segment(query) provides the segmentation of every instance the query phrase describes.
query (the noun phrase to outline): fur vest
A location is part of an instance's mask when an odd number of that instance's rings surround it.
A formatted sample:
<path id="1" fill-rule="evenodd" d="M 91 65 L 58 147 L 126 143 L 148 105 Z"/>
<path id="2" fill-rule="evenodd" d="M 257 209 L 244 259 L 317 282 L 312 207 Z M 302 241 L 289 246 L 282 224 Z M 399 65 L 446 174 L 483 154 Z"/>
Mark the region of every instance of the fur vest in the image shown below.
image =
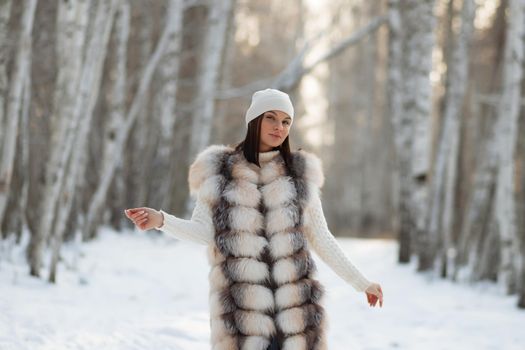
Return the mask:
<path id="1" fill-rule="evenodd" d="M 321 162 L 315 155 L 301 150 L 292 153 L 292 163 L 288 171 L 280 154 L 266 163 L 261 163 L 261 168 L 247 161 L 242 153 L 223 145 L 212 145 L 201 152 L 190 167 L 189 180 L 190 194 L 208 203 L 213 218 L 214 232 L 214 243 L 208 247 L 208 258 L 210 265 L 209 279 L 210 287 L 209 295 L 211 340 L 212 350 L 264 350 L 271 349 L 294 350 L 326 350 L 325 332 L 327 324 L 321 300 L 324 294 L 324 288 L 314 277 L 316 267 L 308 249 L 304 232 L 303 213 L 315 191 L 319 191 L 324 181 Z"/>

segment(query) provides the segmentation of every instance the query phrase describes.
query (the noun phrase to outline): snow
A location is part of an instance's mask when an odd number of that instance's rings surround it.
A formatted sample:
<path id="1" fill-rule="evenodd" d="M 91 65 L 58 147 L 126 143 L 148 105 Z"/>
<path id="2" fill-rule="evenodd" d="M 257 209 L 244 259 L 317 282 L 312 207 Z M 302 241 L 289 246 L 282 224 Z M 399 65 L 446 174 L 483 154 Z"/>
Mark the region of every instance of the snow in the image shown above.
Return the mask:
<path id="1" fill-rule="evenodd" d="M 64 246 L 56 286 L 29 276 L 22 248 L 26 242 L 7 250 L 5 246 L 0 251 L 0 350 L 38 349 L 105 349 L 200 350 L 209 349 L 208 287 L 206 247 L 186 242 L 156 232 L 128 231 L 119 234 L 106 228 L 95 241 L 79 245 L 71 244 Z M 517 296 L 504 296 L 493 284 L 482 283 L 471 286 L 453 283 L 415 272 L 415 263 L 400 265 L 396 263 L 397 245 L 396 241 L 340 238 L 339 242 L 350 258 L 366 277 L 381 284 L 384 295 L 384 306 L 369 307 L 364 293 L 358 293 L 340 278 L 314 254 L 318 269 L 317 278 L 327 287 L 324 302 L 328 319 L 328 342 L 330 350 L 417 349 L 525 349 L 525 312 L 516 308 Z"/>

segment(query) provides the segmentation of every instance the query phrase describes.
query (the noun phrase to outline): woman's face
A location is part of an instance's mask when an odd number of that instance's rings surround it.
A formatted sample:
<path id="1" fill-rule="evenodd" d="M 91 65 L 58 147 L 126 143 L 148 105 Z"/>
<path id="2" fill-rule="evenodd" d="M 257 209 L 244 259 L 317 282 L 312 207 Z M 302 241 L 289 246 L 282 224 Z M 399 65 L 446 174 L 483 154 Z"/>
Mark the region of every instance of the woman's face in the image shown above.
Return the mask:
<path id="1" fill-rule="evenodd" d="M 291 118 L 284 112 L 275 110 L 265 112 L 262 118 L 260 136 L 260 143 L 259 148 L 260 152 L 264 152 L 269 151 L 273 148 L 281 145 L 288 135 L 291 123 Z"/>

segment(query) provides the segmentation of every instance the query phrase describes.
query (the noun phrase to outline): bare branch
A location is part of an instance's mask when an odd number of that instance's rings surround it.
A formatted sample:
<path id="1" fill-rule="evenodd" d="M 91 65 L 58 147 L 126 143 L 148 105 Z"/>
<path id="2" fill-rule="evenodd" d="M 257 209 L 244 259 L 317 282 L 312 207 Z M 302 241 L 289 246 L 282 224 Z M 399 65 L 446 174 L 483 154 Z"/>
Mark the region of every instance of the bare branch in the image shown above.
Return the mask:
<path id="1" fill-rule="evenodd" d="M 326 30 L 319 35 L 306 42 L 305 46 L 301 50 L 292 60 L 284 70 L 276 76 L 258 80 L 240 87 L 232 88 L 216 92 L 215 99 L 229 99 L 249 95 L 258 90 L 270 86 L 277 89 L 288 91 L 298 84 L 302 77 L 314 69 L 317 65 L 338 55 L 351 46 L 355 45 L 362 39 L 376 30 L 383 24 L 387 22 L 387 16 L 380 16 L 375 18 L 362 28 L 350 35 L 328 51 L 323 54 L 309 66 L 304 67 L 304 58 L 313 45 L 314 42 L 319 40 L 321 36 Z"/>

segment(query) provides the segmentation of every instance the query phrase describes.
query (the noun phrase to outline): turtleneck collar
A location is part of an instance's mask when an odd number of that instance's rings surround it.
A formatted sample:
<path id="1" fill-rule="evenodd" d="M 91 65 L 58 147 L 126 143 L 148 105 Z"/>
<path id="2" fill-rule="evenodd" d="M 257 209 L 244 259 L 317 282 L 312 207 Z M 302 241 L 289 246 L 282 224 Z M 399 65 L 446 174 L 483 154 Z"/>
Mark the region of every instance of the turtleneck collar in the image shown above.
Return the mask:
<path id="1" fill-rule="evenodd" d="M 280 154 L 279 150 L 272 150 L 274 151 L 260 152 L 259 153 L 259 162 L 261 163 L 266 162 L 272 159 L 279 154 Z"/>

